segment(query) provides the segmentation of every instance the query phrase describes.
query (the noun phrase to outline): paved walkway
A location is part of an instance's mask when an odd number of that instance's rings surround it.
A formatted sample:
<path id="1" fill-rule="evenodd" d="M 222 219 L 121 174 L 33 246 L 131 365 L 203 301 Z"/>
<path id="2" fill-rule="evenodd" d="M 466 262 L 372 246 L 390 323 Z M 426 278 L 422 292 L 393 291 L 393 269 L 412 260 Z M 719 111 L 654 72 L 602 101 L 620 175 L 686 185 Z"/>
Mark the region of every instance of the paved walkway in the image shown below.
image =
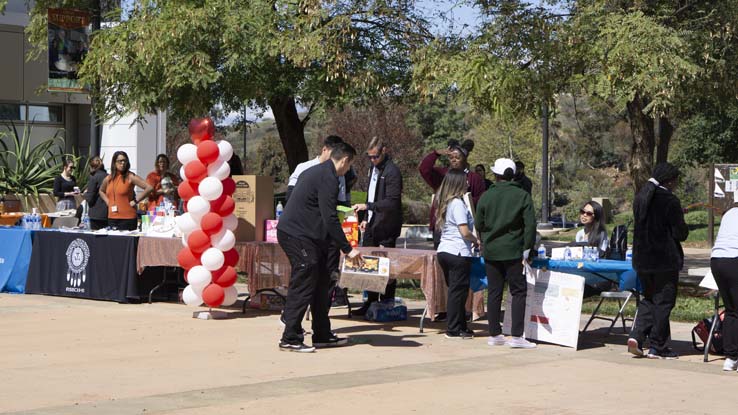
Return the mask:
<path id="1" fill-rule="evenodd" d="M 281 331 L 277 314 L 249 310 L 245 316 L 234 310 L 227 320 L 199 320 L 191 318 L 192 308 L 170 303 L 130 305 L 45 296 L 1 294 L 0 299 L 0 352 L 4 361 L 0 377 L 0 413 L 49 414 L 255 414 L 323 414 L 340 412 L 394 414 L 616 414 L 629 413 L 718 414 L 734 412 L 738 373 L 722 373 L 720 357 L 704 364 L 688 342 L 691 324 L 672 324 L 675 349 L 684 355 L 677 361 L 657 361 L 633 358 L 625 352 L 625 335 L 604 336 L 604 329 L 597 329 L 580 336 L 580 351 L 544 344 L 536 350 L 514 350 L 486 345 L 484 322 L 472 324 L 479 337 L 468 341 L 444 339 L 441 323 L 431 323 L 425 334 L 418 333 L 417 326 L 421 303 L 410 303 L 415 315 L 408 321 L 395 324 L 378 324 L 344 318 L 345 309 L 333 309 L 334 329 L 351 340 L 351 346 L 304 355 L 280 352 L 276 346 Z"/>

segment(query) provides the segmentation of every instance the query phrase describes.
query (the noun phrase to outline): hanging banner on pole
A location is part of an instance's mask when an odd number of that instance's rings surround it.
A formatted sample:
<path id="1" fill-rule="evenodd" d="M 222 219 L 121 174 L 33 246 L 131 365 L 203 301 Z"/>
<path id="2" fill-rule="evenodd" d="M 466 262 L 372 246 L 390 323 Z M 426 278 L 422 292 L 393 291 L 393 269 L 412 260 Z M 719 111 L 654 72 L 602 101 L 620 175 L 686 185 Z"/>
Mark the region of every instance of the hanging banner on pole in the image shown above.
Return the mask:
<path id="1" fill-rule="evenodd" d="M 79 84 L 77 72 L 89 48 L 90 22 L 90 14 L 84 11 L 69 9 L 48 9 L 48 92 L 77 92 L 81 93 L 88 92 Z"/>

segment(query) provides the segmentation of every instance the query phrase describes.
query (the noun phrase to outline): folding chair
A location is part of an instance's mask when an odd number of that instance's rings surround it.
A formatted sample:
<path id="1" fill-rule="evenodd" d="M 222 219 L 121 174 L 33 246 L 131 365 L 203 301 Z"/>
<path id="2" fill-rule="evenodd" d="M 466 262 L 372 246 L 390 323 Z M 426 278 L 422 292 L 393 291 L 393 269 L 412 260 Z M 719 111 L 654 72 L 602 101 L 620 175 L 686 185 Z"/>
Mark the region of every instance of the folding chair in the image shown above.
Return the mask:
<path id="1" fill-rule="evenodd" d="M 593 320 L 598 319 L 612 322 L 611 323 L 606 333 L 609 335 L 612 329 L 619 319 L 622 322 L 623 332 L 627 334 L 626 321 L 634 321 L 634 318 L 626 318 L 624 315 L 624 311 L 630 299 L 635 295 L 636 301 L 636 308 L 639 301 L 639 294 L 632 291 L 603 291 L 600 295 L 600 300 L 593 312 L 590 318 L 581 332 L 585 332 Z M 614 318 L 597 315 L 598 312 L 602 304 L 607 299 L 613 299 L 617 300 L 619 308 L 617 313 Z"/>

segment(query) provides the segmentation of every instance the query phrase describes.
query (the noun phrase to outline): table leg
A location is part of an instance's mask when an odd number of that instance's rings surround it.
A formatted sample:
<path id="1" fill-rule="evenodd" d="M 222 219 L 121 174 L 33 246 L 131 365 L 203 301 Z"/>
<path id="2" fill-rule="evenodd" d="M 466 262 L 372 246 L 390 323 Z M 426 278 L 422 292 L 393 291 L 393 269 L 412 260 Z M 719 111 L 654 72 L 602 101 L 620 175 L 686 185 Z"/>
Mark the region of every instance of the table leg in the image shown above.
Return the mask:
<path id="1" fill-rule="evenodd" d="M 705 347 L 703 359 L 703 362 L 708 362 L 709 358 L 709 352 L 712 342 L 714 333 L 716 329 L 719 319 L 720 297 L 719 292 L 715 292 L 715 310 L 713 320 Z"/>

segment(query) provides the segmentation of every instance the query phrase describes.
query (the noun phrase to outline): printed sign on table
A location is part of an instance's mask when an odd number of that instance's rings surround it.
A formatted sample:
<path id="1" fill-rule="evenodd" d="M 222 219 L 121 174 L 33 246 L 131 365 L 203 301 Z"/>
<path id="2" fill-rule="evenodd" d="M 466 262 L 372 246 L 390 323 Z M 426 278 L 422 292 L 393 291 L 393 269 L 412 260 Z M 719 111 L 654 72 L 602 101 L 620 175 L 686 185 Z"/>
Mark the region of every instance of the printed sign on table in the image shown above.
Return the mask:
<path id="1" fill-rule="evenodd" d="M 585 279 L 577 275 L 558 272 L 545 271 L 526 266 L 526 273 L 528 289 L 527 293 L 524 330 L 526 338 L 577 348 L 578 339 Z M 503 333 L 510 334 L 511 322 L 511 296 L 508 295 L 505 308 L 503 327 Z"/>

